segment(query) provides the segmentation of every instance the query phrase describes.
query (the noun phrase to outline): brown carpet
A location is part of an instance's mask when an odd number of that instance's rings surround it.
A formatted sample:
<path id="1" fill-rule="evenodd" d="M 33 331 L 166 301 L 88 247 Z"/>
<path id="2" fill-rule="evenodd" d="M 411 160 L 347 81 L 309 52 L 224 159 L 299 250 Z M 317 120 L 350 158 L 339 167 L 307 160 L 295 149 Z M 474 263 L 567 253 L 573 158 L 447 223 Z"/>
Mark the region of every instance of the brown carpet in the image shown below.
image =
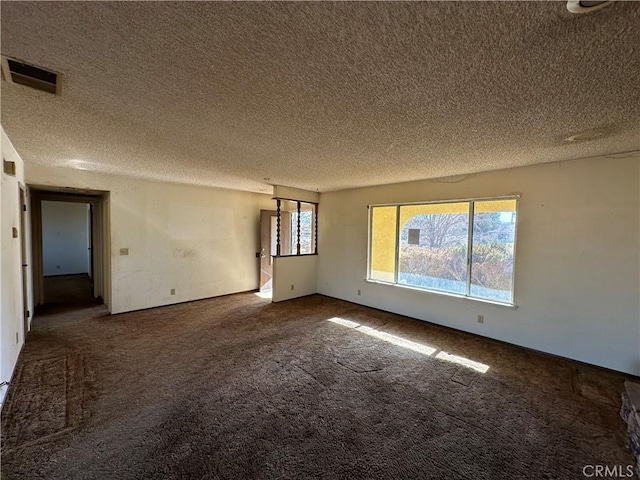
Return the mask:
<path id="1" fill-rule="evenodd" d="M 77 274 L 50 276 L 45 277 L 43 282 L 45 304 L 36 308 L 36 314 L 47 314 L 76 309 L 83 305 L 99 304 L 103 303 L 102 299 L 93 297 L 91 280 L 87 273 Z"/>
<path id="2" fill-rule="evenodd" d="M 248 293 L 113 316 L 98 305 L 36 317 L 2 413 L 2 477 L 6 479 L 287 478 L 582 479 L 582 467 L 589 464 L 630 465 L 632 459 L 625 447 L 624 426 L 617 413 L 625 375 L 541 354 L 422 322 L 317 295 L 277 304 Z M 476 362 L 464 365 L 435 357 L 442 351 Z M 327 321 L 334 317 L 355 322 L 351 327 Z M 430 356 L 421 351 L 426 346 L 436 349 Z M 490 368 L 481 374 L 482 363 Z"/>

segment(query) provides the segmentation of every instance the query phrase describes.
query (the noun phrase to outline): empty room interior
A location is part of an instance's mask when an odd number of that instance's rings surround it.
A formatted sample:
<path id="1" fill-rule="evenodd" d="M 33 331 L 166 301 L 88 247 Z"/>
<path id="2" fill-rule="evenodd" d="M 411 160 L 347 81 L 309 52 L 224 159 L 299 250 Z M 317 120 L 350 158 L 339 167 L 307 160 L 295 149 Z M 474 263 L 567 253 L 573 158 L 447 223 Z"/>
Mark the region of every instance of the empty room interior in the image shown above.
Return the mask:
<path id="1" fill-rule="evenodd" d="M 50 2 L 1 1 L 1 114 L 2 134 L 0 328 L 1 475 L 3 479 L 280 478 L 342 478 L 521 479 L 640 478 L 640 3 L 622 1 L 476 2 Z"/>

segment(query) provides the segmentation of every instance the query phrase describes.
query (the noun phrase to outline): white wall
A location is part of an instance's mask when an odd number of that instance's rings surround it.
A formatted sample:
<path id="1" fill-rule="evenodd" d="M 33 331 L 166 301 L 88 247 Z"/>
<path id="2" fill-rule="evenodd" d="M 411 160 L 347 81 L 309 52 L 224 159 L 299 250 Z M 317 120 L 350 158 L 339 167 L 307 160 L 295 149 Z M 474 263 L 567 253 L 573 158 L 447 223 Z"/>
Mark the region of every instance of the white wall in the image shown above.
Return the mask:
<path id="1" fill-rule="evenodd" d="M 110 191 L 111 277 L 111 312 L 117 313 L 256 289 L 259 281 L 259 261 L 255 255 L 259 250 L 259 223 L 260 209 L 273 209 L 274 203 L 270 196 L 230 190 L 199 187 L 127 178 L 84 171 L 28 164 L 26 173 L 28 183 Z M 120 249 L 129 249 L 129 255 L 120 255 Z M 175 289 L 175 295 L 171 295 L 171 289 Z"/>
<path id="2" fill-rule="evenodd" d="M 89 273 L 88 246 L 89 246 L 87 204 L 79 203 L 51 201 L 42 201 L 43 264 L 44 276 Z"/>
<path id="3" fill-rule="evenodd" d="M 445 181 L 423 181 L 321 194 L 319 225 L 318 291 L 323 294 L 406 315 L 538 350 L 633 374 L 640 375 L 640 158 L 630 159 L 591 159 L 505 170 L 475 175 L 457 183 Z M 516 310 L 475 301 L 366 282 L 368 204 L 426 201 L 507 195 L 520 192 L 515 288 Z M 484 325 L 476 322 L 478 313 L 485 316 Z"/>
<path id="4" fill-rule="evenodd" d="M 1 139 L 2 158 L 16 163 L 16 177 L 1 173 L 0 194 L 1 223 L 0 230 L 1 269 L 0 278 L 0 382 L 6 382 L 10 381 L 21 349 L 24 343 L 24 330 L 21 243 L 23 234 L 30 243 L 29 219 L 27 219 L 27 231 L 21 232 L 19 191 L 20 185 L 24 186 L 24 174 L 23 163 L 2 128 Z M 0 388 L 0 403 L 3 402 L 7 387 Z M 33 302 L 31 296 L 28 300 L 28 310 L 33 313 Z M 13 227 L 19 230 L 19 238 L 13 238 Z"/>
<path id="5" fill-rule="evenodd" d="M 318 255 L 302 255 L 300 256 L 274 257 L 273 268 L 273 286 L 272 301 L 277 302 L 281 301 L 313 294 L 317 293 L 317 271 Z"/>

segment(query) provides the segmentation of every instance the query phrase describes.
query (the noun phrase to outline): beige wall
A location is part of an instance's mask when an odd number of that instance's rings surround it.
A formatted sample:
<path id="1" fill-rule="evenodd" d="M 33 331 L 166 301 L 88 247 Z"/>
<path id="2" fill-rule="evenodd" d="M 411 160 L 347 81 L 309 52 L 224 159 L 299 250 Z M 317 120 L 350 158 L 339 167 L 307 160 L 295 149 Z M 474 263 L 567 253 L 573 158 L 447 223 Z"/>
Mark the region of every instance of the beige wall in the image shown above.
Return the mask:
<path id="1" fill-rule="evenodd" d="M 318 292 L 327 295 L 402 314 L 527 347 L 634 374 L 640 376 L 640 158 L 630 159 L 591 159 L 489 172 L 463 178 L 416 182 L 327 193 L 322 194 L 319 224 Z M 475 301 L 366 282 L 368 204 L 427 201 L 508 195 L 520 192 L 515 288 L 516 310 Z M 485 315 L 484 324 L 477 324 L 477 314 Z"/>
<path id="2" fill-rule="evenodd" d="M 274 257 L 273 270 L 273 301 L 276 302 L 309 295 L 317 293 L 317 271 L 318 255 L 302 255 L 300 256 Z"/>
<path id="3" fill-rule="evenodd" d="M 21 349 L 25 339 L 23 309 L 22 269 L 21 244 L 23 234 L 30 242 L 30 235 L 29 224 L 27 219 L 26 231 L 21 231 L 19 191 L 20 186 L 24 186 L 24 175 L 23 162 L 3 130 L 1 134 L 2 158 L 16 163 L 16 175 L 12 176 L 1 173 L 0 194 L 1 223 L 0 232 L 1 267 L 0 276 L 0 382 L 6 382 L 10 381 Z M 0 388 L 0 402 L 2 404 L 7 388 Z M 28 298 L 27 310 L 33 313 L 32 298 Z M 19 230 L 18 238 L 13 238 L 13 227 Z M 28 257 L 27 264 L 31 263 Z"/>
<path id="4" fill-rule="evenodd" d="M 135 179 L 62 168 L 28 165 L 26 175 L 29 184 L 60 186 L 110 191 L 111 271 L 111 312 L 117 313 L 210 297 L 258 288 L 259 263 L 255 255 L 259 250 L 259 223 L 260 209 L 273 209 L 274 203 L 270 196 L 230 190 L 199 187 Z M 129 248 L 129 255 L 120 255 L 120 249 Z M 170 293 L 172 288 L 176 289 L 175 296 Z"/>

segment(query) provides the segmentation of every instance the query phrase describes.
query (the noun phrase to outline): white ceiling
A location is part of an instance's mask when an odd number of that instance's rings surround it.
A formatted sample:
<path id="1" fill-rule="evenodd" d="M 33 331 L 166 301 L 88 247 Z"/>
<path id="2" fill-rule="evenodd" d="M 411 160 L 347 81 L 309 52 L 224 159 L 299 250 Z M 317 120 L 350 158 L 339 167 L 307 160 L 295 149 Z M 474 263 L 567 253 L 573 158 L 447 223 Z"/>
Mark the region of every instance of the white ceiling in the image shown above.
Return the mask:
<path id="1" fill-rule="evenodd" d="M 12 2 L 2 0 L 1 25 L 2 54 L 63 73 L 63 86 L 59 97 L 2 81 L 2 125 L 26 162 L 72 167 L 146 178 L 259 191 L 273 183 L 320 191 L 438 177 L 636 150 L 640 147 L 640 3 L 618 2 L 590 15 L 570 15 L 564 2 L 320 3 Z M 593 129 L 603 134 L 600 138 L 572 143 L 563 139 Z"/>

